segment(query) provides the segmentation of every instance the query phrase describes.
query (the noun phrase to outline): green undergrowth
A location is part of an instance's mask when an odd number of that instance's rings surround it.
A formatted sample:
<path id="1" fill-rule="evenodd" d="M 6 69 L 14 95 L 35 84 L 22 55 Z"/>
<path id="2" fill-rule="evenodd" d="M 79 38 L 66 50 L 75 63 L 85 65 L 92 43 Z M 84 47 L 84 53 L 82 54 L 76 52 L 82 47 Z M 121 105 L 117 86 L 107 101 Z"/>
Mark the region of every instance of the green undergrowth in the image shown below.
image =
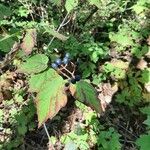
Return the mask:
<path id="1" fill-rule="evenodd" d="M 27 144 L 26 137 L 30 137 L 33 141 L 39 140 L 42 147 L 46 147 L 49 139 L 43 140 L 41 137 L 41 131 L 45 122 L 49 126 L 55 124 L 55 119 L 57 128 L 64 109 L 68 107 L 68 103 L 75 101 L 74 105 L 75 110 L 79 110 L 83 117 L 77 116 L 77 120 L 73 121 L 71 130 L 64 132 L 60 129 L 60 133 L 54 134 L 50 132 L 52 144 L 56 149 L 74 150 L 78 149 L 83 150 L 95 149 L 102 150 L 125 150 L 130 149 L 149 150 L 150 142 L 150 69 L 148 65 L 150 56 L 150 20 L 149 16 L 150 10 L 150 3 L 146 0 L 127 1 L 117 0 L 88 0 L 84 1 L 74 0 L 53 0 L 49 1 L 43 0 L 26 0 L 8 1 L 0 0 L 0 131 L 2 134 L 0 138 L 0 149 L 4 149 L 8 150 L 25 148 L 28 149 L 32 142 Z M 68 117 L 75 115 L 68 112 Z M 36 138 L 31 136 L 37 134 Z M 43 144 L 40 140 L 44 141 Z"/>

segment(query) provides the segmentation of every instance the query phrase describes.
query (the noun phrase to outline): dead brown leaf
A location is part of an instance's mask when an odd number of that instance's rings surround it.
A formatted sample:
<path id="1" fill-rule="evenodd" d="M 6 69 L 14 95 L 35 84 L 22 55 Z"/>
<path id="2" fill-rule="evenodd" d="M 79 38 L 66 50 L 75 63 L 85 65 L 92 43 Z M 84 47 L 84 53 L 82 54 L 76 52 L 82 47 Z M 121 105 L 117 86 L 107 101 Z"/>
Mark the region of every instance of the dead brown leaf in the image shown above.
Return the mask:
<path id="1" fill-rule="evenodd" d="M 100 85 L 98 91 L 99 93 L 100 91 L 99 97 L 98 95 L 99 100 L 100 98 L 101 104 L 102 109 L 104 112 L 107 106 L 112 100 L 113 95 L 117 92 L 118 88 L 118 84 L 116 83 L 113 85 L 112 85 L 109 83 L 104 83 Z"/>
<path id="2" fill-rule="evenodd" d="M 148 67 L 147 66 L 148 63 L 142 58 L 142 60 L 141 58 L 136 67 L 137 68 L 141 70 L 143 70 Z"/>
<path id="3" fill-rule="evenodd" d="M 23 42 L 21 43 L 21 47 L 24 51 L 26 55 L 32 54 L 31 53 L 36 43 L 36 30 L 34 29 L 28 29 L 27 31 L 26 29 L 26 33 L 23 39 Z"/>

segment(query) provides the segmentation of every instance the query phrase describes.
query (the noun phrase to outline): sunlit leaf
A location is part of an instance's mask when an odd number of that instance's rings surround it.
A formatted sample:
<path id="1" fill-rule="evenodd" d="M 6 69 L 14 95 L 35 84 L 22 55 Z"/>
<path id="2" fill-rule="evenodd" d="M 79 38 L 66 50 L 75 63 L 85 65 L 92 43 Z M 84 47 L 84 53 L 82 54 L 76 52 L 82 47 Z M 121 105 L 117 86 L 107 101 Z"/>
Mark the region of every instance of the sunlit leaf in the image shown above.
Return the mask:
<path id="1" fill-rule="evenodd" d="M 47 56 L 43 54 L 37 54 L 33 56 L 25 60 L 27 61 L 23 63 L 18 67 L 18 72 L 27 73 L 27 74 L 38 73 L 45 70 L 47 68 L 47 64 L 49 60 Z"/>
<path id="2" fill-rule="evenodd" d="M 140 148 L 140 150 L 149 150 L 150 146 L 150 135 L 141 135 L 140 138 L 137 139 L 136 143 Z"/>
<path id="3" fill-rule="evenodd" d="M 78 4 L 78 0 L 66 0 L 65 7 L 68 13 L 74 9 Z"/>
<path id="4" fill-rule="evenodd" d="M 109 35 L 110 40 L 113 42 L 115 42 L 119 44 L 124 47 L 133 45 L 133 41 L 132 38 L 123 32 L 119 31 L 121 32 L 115 33 L 115 34 L 110 32 Z"/>
<path id="5" fill-rule="evenodd" d="M 45 122 L 50 118 L 51 119 L 57 114 L 60 109 L 66 105 L 67 101 L 67 97 L 64 90 L 64 86 L 65 82 L 61 76 L 54 70 L 52 69 L 50 69 L 37 75 L 33 75 L 30 80 L 30 89 L 33 91 L 37 92 L 36 103 L 38 118 L 39 123 L 39 127 Z"/>
<path id="6" fill-rule="evenodd" d="M 102 4 L 101 1 L 102 0 L 88 0 L 91 5 L 95 5 L 96 6 L 99 8 L 100 8 Z"/>

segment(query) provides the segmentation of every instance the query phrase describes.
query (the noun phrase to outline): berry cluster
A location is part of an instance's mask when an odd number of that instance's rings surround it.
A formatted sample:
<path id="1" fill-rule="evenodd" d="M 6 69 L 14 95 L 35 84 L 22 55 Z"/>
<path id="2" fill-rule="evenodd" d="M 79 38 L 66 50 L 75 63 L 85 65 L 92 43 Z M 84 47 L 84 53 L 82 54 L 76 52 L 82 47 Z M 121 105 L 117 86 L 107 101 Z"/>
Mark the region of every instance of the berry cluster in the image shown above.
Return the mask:
<path id="1" fill-rule="evenodd" d="M 62 61 L 60 58 L 57 58 L 54 63 L 51 64 L 52 68 L 57 69 L 59 69 L 57 68 L 63 64 L 66 65 L 69 63 L 70 54 L 68 53 L 66 53 L 64 58 L 63 59 Z"/>
<path id="2" fill-rule="evenodd" d="M 75 71 L 76 65 L 70 61 L 70 54 L 68 53 L 66 53 L 64 58 L 63 59 L 57 58 L 51 65 L 53 69 L 55 69 L 64 76 L 67 77 L 69 82 L 68 81 L 68 85 L 70 83 L 75 84 L 78 80 L 79 82 L 81 78 L 80 75 L 74 75 Z M 68 62 L 70 67 L 71 64 L 71 66 L 74 70 L 72 72 L 68 70 Z"/>

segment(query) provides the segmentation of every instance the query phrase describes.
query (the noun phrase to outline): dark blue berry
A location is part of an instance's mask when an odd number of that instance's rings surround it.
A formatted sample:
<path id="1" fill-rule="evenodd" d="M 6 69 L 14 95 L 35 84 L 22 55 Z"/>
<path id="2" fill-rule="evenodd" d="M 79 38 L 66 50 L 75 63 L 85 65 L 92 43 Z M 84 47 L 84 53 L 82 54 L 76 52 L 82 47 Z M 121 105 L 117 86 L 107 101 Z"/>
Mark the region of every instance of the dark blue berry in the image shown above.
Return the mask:
<path id="1" fill-rule="evenodd" d="M 68 54 L 67 52 L 65 55 L 66 58 L 69 58 L 70 56 L 69 52 Z"/>
<path id="2" fill-rule="evenodd" d="M 76 82 L 77 81 L 73 78 L 70 80 L 72 84 L 75 84 Z"/>
<path id="3" fill-rule="evenodd" d="M 65 65 L 68 64 L 69 60 L 66 56 L 63 60 L 63 62 Z"/>
<path id="4" fill-rule="evenodd" d="M 80 75 L 76 75 L 75 78 L 76 81 L 80 81 L 81 77 Z"/>
<path id="5" fill-rule="evenodd" d="M 53 63 L 51 64 L 52 68 L 57 69 L 58 67 L 59 66 L 55 63 Z"/>
<path id="6" fill-rule="evenodd" d="M 57 65 L 61 65 L 62 62 L 60 58 L 59 58 L 58 59 L 57 58 L 55 62 Z"/>

